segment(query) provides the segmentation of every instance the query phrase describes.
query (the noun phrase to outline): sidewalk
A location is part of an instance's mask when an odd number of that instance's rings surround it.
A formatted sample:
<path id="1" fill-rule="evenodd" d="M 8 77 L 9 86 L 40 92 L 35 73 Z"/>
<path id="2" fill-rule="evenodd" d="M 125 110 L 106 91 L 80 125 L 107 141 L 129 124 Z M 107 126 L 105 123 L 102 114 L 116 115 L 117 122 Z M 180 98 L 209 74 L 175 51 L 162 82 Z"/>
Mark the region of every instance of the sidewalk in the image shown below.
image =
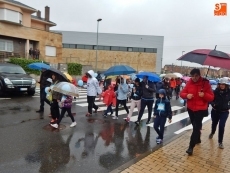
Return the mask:
<path id="1" fill-rule="evenodd" d="M 122 173 L 184 173 L 215 173 L 230 172 L 230 119 L 226 123 L 224 139 L 223 144 L 225 148 L 220 150 L 218 147 L 218 129 L 211 141 L 208 137 L 210 133 L 211 125 L 211 121 L 210 121 L 203 125 L 201 140 L 203 142 L 195 147 L 192 156 L 188 156 L 186 152 L 190 140 L 191 130 L 185 133 L 176 139 L 155 151 L 146 157 L 129 167 L 123 170 Z"/>

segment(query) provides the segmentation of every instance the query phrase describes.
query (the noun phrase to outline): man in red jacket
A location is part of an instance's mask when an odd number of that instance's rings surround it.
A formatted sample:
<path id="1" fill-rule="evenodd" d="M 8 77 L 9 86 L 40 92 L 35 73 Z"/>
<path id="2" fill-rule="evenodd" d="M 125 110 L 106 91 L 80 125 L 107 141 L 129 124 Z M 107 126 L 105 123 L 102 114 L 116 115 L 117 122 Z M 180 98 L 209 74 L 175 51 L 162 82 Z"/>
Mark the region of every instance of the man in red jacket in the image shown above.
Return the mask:
<path id="1" fill-rule="evenodd" d="M 193 127 L 193 131 L 190 140 L 189 148 L 186 152 L 190 155 L 192 155 L 193 151 L 193 147 L 194 148 L 196 144 L 201 143 L 200 136 L 200 131 L 202 127 L 202 121 L 204 116 L 208 116 L 208 108 L 209 102 L 210 102 L 215 98 L 208 80 L 200 76 L 200 70 L 198 69 L 194 69 L 190 72 L 191 78 L 187 83 L 184 89 L 183 89 L 180 94 L 180 98 L 187 99 L 187 103 L 188 113 Z"/>

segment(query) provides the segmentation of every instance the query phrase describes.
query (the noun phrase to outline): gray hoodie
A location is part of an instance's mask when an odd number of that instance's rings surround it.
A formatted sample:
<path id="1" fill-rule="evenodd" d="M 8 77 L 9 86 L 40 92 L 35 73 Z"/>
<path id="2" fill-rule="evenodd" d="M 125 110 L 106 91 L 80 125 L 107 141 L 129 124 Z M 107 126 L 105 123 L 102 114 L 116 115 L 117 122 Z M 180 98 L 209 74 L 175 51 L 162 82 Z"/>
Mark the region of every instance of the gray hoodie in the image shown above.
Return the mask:
<path id="1" fill-rule="evenodd" d="M 97 95 L 102 93 L 102 91 L 100 87 L 99 86 L 98 80 L 94 77 L 94 72 L 93 70 L 89 70 L 88 72 L 92 77 L 93 78 L 88 78 L 87 83 L 87 96 L 97 96 Z"/>

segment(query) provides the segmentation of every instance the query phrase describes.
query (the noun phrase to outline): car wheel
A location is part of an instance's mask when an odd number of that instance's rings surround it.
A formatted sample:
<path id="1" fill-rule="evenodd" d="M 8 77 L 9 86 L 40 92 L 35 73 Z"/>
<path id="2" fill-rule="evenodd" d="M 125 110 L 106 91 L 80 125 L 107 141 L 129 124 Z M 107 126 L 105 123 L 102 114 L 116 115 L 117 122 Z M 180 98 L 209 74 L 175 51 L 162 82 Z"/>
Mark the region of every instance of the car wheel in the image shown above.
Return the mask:
<path id="1" fill-rule="evenodd" d="M 27 92 L 29 96 L 33 96 L 35 94 L 35 90 L 32 90 Z"/>

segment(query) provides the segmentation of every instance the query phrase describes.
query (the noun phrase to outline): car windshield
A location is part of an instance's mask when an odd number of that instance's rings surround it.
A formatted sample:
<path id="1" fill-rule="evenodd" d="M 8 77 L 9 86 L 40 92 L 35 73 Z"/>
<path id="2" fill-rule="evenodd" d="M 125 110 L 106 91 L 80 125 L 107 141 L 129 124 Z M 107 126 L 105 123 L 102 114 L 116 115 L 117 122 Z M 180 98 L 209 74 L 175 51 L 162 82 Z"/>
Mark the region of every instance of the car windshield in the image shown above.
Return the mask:
<path id="1" fill-rule="evenodd" d="M 16 74 L 26 74 L 26 73 L 23 69 L 23 68 L 16 66 L 0 66 L 0 73 Z"/>

